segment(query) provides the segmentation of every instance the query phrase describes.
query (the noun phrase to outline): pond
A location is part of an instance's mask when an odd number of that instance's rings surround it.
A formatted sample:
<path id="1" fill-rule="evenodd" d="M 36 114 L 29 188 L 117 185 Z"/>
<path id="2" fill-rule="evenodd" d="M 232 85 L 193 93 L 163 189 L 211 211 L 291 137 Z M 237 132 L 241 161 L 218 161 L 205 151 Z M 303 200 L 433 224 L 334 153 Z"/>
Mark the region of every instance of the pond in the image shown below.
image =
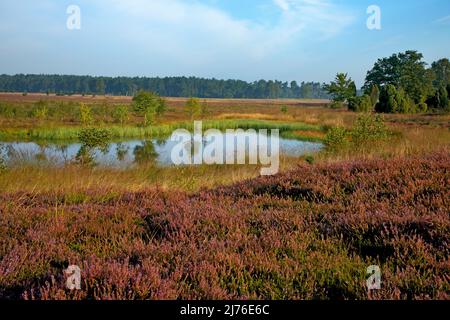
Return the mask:
<path id="1" fill-rule="evenodd" d="M 172 141 L 170 137 L 163 139 L 135 140 L 128 140 L 117 142 L 112 142 L 101 148 L 92 148 L 87 152 L 89 160 L 97 165 L 124 168 L 143 163 L 154 163 L 160 166 L 169 166 L 173 165 L 171 156 L 173 148 L 180 142 Z M 0 142 L 0 155 L 5 161 L 8 166 L 16 166 L 26 164 L 50 164 L 56 166 L 62 166 L 69 163 L 78 162 L 82 159 L 86 159 L 86 148 L 80 143 L 59 143 L 27 142 Z M 289 139 L 278 138 L 280 154 L 288 156 L 297 157 L 317 152 L 323 148 L 323 144 Z M 234 134 L 224 134 L 224 147 L 229 141 L 237 141 L 239 133 Z M 231 152 L 235 154 L 237 148 L 235 144 L 233 149 L 224 149 L 224 158 Z M 205 147 L 210 143 L 205 136 L 202 144 Z M 265 139 L 268 143 L 268 150 L 271 151 L 270 143 L 271 139 Z M 248 152 L 248 147 L 250 139 L 246 140 L 246 149 Z"/>

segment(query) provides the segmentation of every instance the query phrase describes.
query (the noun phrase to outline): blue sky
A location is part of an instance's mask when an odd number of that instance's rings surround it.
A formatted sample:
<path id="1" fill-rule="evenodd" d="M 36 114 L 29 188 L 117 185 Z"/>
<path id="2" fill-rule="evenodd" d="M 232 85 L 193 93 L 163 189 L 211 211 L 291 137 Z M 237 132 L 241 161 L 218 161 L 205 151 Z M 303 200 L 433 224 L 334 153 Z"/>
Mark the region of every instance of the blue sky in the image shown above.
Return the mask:
<path id="1" fill-rule="evenodd" d="M 443 57 L 450 57 L 450 0 L 212 0 L 1 0 L 0 5 L 0 73 L 40 73 L 81 74 L 112 76 L 174 76 L 179 75 L 248 80 L 268 79 L 329 82 L 339 72 L 347 72 L 361 86 L 367 71 L 378 58 L 413 48 L 423 53 L 428 63 Z M 367 7 L 374 4 L 381 8 L 381 30 L 370 30 L 366 27 Z M 81 30 L 67 30 L 66 23 L 68 16 L 66 10 L 69 5 L 78 5 L 81 10 Z"/>

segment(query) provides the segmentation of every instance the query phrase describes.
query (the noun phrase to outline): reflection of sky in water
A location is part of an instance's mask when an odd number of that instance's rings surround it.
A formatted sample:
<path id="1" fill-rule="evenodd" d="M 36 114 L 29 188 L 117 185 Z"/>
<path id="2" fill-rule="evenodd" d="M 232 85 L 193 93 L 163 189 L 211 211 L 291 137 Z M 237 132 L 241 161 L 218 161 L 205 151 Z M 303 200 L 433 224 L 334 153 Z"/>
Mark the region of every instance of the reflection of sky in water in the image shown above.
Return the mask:
<path id="1" fill-rule="evenodd" d="M 171 141 L 170 138 L 163 140 L 131 140 L 118 143 L 110 143 L 106 153 L 96 149 L 93 152 L 95 162 L 100 165 L 119 167 L 125 167 L 133 165 L 136 161 L 145 162 L 155 162 L 160 165 L 172 165 L 171 155 L 173 147 L 179 143 L 178 141 Z M 0 150 L 9 165 L 19 164 L 25 162 L 49 162 L 56 165 L 62 165 L 69 162 L 74 161 L 81 147 L 81 143 L 73 143 L 64 145 L 48 144 L 44 144 L 40 145 L 33 142 L 18 142 L 10 143 L 0 143 L 2 147 Z M 320 151 L 323 146 L 322 144 L 302 141 L 279 138 L 280 153 L 286 155 L 296 157 L 315 152 Z M 226 157 L 225 148 L 226 144 L 235 144 L 237 140 L 236 135 L 224 134 L 224 157 Z M 271 151 L 270 138 L 261 140 L 261 142 L 267 141 L 269 153 Z M 246 141 L 245 149 L 248 153 L 248 138 Z M 203 145 L 205 146 L 212 142 L 207 143 L 204 138 Z M 252 134 L 251 137 L 256 138 L 259 134 Z M 236 153 L 236 148 L 230 152 Z M 186 147 L 189 149 L 189 142 Z"/>

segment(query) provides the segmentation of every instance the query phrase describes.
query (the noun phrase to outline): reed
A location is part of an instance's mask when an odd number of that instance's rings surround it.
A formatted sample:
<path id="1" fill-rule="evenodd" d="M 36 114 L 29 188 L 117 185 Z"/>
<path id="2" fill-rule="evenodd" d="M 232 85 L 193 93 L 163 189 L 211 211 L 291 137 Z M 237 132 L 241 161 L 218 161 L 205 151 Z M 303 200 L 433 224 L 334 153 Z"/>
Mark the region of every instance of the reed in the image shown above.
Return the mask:
<path id="1" fill-rule="evenodd" d="M 18 128 L 12 128 L 0 129 L 0 140 L 7 141 L 16 140 L 29 141 L 27 140 L 68 141 L 78 140 L 79 132 L 84 128 L 80 126 L 74 127 L 58 126 L 56 127 Z M 253 129 L 257 130 L 264 129 L 278 129 L 283 133 L 291 131 L 322 131 L 321 126 L 294 122 L 294 123 L 241 119 L 243 120 L 207 120 L 203 121 L 203 129 L 217 129 L 223 131 L 229 129 Z M 101 126 L 101 128 L 109 131 L 111 138 L 115 139 L 130 138 L 140 138 L 163 137 L 170 136 L 172 132 L 178 129 L 186 129 L 192 131 L 194 126 L 193 122 L 184 121 L 170 124 L 160 124 L 148 127 L 128 126 Z"/>

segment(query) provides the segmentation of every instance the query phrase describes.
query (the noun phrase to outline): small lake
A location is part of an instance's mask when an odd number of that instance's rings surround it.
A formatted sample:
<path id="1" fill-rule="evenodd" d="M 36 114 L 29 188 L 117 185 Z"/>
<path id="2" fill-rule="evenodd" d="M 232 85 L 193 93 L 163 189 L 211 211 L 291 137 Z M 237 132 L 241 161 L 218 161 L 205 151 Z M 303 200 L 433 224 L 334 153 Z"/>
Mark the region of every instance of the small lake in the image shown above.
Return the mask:
<path id="1" fill-rule="evenodd" d="M 135 140 L 134 139 L 118 142 L 112 142 L 101 148 L 91 148 L 89 151 L 89 158 L 97 165 L 124 168 L 143 163 L 152 163 L 162 166 L 169 166 L 173 165 L 171 158 L 172 150 L 180 142 L 172 141 L 170 137 L 165 139 Z M 85 149 L 81 143 L 54 143 L 32 142 L 0 142 L 0 156 L 5 159 L 8 166 L 15 166 L 23 164 L 50 164 L 56 166 L 61 166 L 78 161 L 83 150 Z M 280 154 L 286 156 L 299 157 L 304 155 L 318 152 L 323 148 L 323 144 L 289 139 L 278 138 Z M 224 145 L 231 141 L 237 141 L 239 134 L 227 134 L 223 135 Z M 231 152 L 236 153 L 236 144 L 234 150 L 224 149 L 224 159 Z M 268 143 L 266 147 L 271 152 L 270 141 L 272 140 L 269 137 L 265 142 L 262 138 L 262 143 Z M 204 147 L 208 146 L 208 139 L 204 136 L 203 145 Z M 248 152 L 248 146 L 250 139 L 246 140 L 246 149 Z M 258 147 L 260 144 L 260 140 L 258 140 Z"/>

